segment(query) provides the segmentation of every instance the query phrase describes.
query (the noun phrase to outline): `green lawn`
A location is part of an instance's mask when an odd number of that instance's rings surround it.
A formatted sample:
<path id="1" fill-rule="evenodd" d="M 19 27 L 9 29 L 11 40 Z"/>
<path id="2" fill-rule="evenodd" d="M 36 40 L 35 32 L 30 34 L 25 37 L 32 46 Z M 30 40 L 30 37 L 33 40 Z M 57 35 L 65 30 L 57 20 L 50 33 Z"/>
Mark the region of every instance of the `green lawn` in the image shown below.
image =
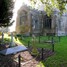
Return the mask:
<path id="1" fill-rule="evenodd" d="M 55 43 L 55 54 L 52 56 L 48 57 L 46 61 L 40 62 L 41 65 L 42 63 L 42 67 L 62 67 L 60 66 L 64 67 L 67 67 L 67 37 L 65 36 L 66 37 L 61 37 L 61 41 L 59 43 L 59 39 L 57 37 L 53 38 L 56 39 L 54 40 L 58 42 Z M 52 46 L 48 44 L 48 45 L 45 43 L 38 43 L 38 38 L 37 36 L 37 41 L 35 45 L 37 46 L 35 47 L 42 48 L 47 48 L 52 49 Z M 31 41 L 33 39 L 30 37 L 26 37 L 22 40 L 19 41 L 26 46 L 28 46 L 28 41 Z M 43 36 L 45 37 L 41 37 L 41 41 L 43 41 L 48 40 L 48 37 Z M 41 67 L 39 65 L 36 67 Z M 30 45 L 31 47 L 32 42 Z"/>
<path id="2" fill-rule="evenodd" d="M 60 42 L 55 44 L 55 54 L 47 59 L 44 63 L 47 65 L 49 66 L 47 67 L 61 67 L 63 64 L 63 67 L 67 67 L 67 37 L 62 37 Z"/>
<path id="3" fill-rule="evenodd" d="M 61 41 L 59 43 L 59 39 L 57 37 L 53 38 L 56 40 L 54 41 L 58 41 L 55 43 L 55 50 L 54 55 L 51 56 L 46 59 L 46 61 L 40 61 L 40 63 L 36 66 L 39 67 L 67 67 L 67 36 L 63 37 L 61 37 Z M 38 48 L 45 48 L 52 49 L 52 46 L 50 44 L 42 43 L 38 43 L 39 41 L 39 37 L 35 38 L 37 39 L 37 43 L 36 41 L 35 46 Z M 18 41 L 15 40 L 15 42 L 17 42 L 26 46 L 28 46 L 28 41 L 32 42 L 30 41 L 32 41 L 32 38 L 30 37 L 25 37 L 21 39 L 16 40 Z M 41 42 L 44 41 L 48 40 L 48 37 L 43 36 L 42 38 L 41 36 Z M 31 47 L 32 43 L 30 43 L 30 45 Z"/>

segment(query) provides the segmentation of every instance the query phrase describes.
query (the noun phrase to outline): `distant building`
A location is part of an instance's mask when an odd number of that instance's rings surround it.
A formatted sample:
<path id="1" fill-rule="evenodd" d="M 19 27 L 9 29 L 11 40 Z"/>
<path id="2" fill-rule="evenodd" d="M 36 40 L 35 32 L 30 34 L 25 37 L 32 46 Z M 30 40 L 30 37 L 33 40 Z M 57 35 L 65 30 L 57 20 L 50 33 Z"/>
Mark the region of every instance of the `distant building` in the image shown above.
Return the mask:
<path id="1" fill-rule="evenodd" d="M 23 6 L 19 9 L 17 13 L 18 15 L 17 14 L 16 25 L 16 30 L 17 34 L 21 32 L 22 29 L 20 29 L 18 28 L 22 25 L 28 25 L 30 27 L 26 33 L 24 34 L 28 35 L 33 34 L 39 35 L 37 34 L 49 35 L 50 33 L 50 35 L 54 34 L 60 36 L 67 35 L 67 14 L 65 13 L 61 16 L 59 15 L 59 11 L 55 10 L 53 14 L 49 17 L 47 16 L 45 11 L 40 11 L 36 9 L 33 9 L 28 6 L 25 5 Z"/>
<path id="2" fill-rule="evenodd" d="M 56 35 L 60 36 L 64 36 L 67 35 L 67 13 L 63 13 L 62 15 L 59 15 L 59 11 L 56 11 L 55 9 L 53 16 L 55 17 L 53 19 L 56 25 L 55 27 L 56 29 Z"/>
<path id="3" fill-rule="evenodd" d="M 16 21 L 16 32 L 19 33 L 22 31 L 18 28 L 22 25 L 26 25 L 26 24 L 30 27 L 28 32 L 25 32 L 30 35 L 31 34 L 37 34 L 35 35 L 40 34 L 45 34 L 46 35 L 50 33 L 56 34 L 55 33 L 56 29 L 55 31 L 55 23 L 54 23 L 52 18 L 54 17 L 50 16 L 52 17 L 48 17 L 44 11 L 39 11 L 35 9 L 33 9 L 25 5 L 23 6 L 19 9 L 17 15 L 18 13 Z"/>

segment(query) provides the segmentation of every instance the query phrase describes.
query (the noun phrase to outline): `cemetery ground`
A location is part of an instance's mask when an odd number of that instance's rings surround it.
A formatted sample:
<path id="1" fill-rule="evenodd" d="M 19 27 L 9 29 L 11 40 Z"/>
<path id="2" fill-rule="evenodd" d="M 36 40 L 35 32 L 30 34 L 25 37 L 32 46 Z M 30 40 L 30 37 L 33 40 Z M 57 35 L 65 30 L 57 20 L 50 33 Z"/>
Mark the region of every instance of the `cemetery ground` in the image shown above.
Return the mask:
<path id="1" fill-rule="evenodd" d="M 32 43 L 32 38 L 30 37 L 21 37 L 23 38 L 18 37 L 17 40 L 14 38 L 15 43 L 22 44 L 30 49 L 28 51 L 20 52 L 14 55 L 6 56 L 5 57 L 0 55 L 0 67 L 3 67 L 1 66 L 5 65 L 5 67 L 17 67 L 18 65 L 18 63 L 14 61 L 14 58 L 17 58 L 20 53 L 21 57 L 21 61 L 23 66 L 20 67 L 67 67 L 67 36 L 64 36 L 60 38 L 60 42 L 58 38 L 59 37 L 54 37 L 55 42 L 54 47 L 54 52 L 52 52 L 52 44 L 50 43 L 46 43 L 44 42 L 50 39 L 50 40 L 52 39 L 46 36 L 42 36 L 39 38 L 40 37 L 36 37 L 36 41 L 34 46 L 38 49 L 39 53 L 39 54 L 38 58 L 37 56 L 32 56 L 31 53 L 32 47 L 31 49 Z M 42 50 L 41 52 L 42 47 L 44 50 L 43 51 L 44 55 L 43 53 L 43 60 L 41 54 Z M 7 39 L 10 39 L 7 35 L 5 38 L 8 37 Z M 6 57 L 8 59 L 6 60 Z M 11 58 L 12 61 L 10 61 Z M 9 62 L 5 62 L 7 61 L 8 61 Z M 1 46 L 0 48 L 2 48 Z"/>

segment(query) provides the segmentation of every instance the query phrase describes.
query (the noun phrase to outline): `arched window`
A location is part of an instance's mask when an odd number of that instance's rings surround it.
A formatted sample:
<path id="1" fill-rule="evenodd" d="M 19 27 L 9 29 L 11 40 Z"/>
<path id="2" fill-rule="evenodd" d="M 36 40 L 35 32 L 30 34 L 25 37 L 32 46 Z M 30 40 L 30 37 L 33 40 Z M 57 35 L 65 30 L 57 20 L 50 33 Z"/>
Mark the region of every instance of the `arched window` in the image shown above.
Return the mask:
<path id="1" fill-rule="evenodd" d="M 43 23 L 43 27 L 47 29 L 51 29 L 51 21 L 52 23 L 51 17 L 45 16 L 44 19 L 45 19 Z"/>
<path id="2" fill-rule="evenodd" d="M 24 10 L 23 10 L 21 15 L 20 16 L 20 25 L 24 24 L 27 19 L 27 12 Z"/>

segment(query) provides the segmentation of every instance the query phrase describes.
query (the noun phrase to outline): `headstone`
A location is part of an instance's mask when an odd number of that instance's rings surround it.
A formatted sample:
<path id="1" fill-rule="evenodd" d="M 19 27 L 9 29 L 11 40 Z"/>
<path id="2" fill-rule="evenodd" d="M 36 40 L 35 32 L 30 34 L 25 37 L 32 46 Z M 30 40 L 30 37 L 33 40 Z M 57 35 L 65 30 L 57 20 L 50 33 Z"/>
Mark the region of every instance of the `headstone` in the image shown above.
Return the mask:
<path id="1" fill-rule="evenodd" d="M 13 33 L 11 33 L 11 38 L 10 47 L 16 46 L 15 45 L 15 44 L 13 40 Z"/>
<path id="2" fill-rule="evenodd" d="M 65 32 L 63 31 L 58 31 L 58 36 L 65 36 Z"/>
<path id="3" fill-rule="evenodd" d="M 20 46 L 22 45 L 18 46 L 17 46 L 5 49 L 0 51 L 0 54 L 6 55 L 15 54 L 21 51 L 24 51 L 28 49 L 24 46 Z"/>

